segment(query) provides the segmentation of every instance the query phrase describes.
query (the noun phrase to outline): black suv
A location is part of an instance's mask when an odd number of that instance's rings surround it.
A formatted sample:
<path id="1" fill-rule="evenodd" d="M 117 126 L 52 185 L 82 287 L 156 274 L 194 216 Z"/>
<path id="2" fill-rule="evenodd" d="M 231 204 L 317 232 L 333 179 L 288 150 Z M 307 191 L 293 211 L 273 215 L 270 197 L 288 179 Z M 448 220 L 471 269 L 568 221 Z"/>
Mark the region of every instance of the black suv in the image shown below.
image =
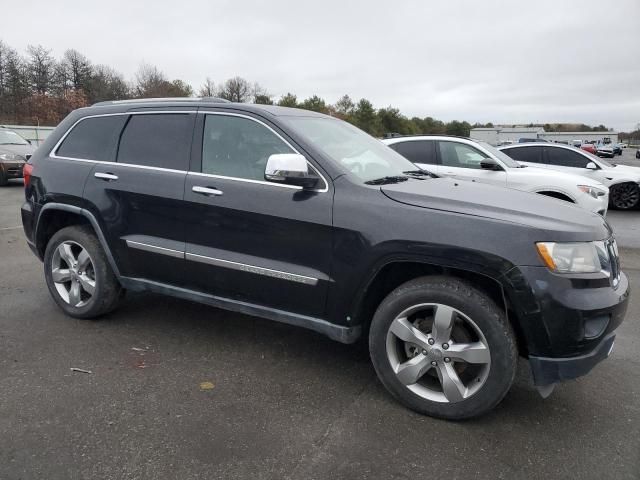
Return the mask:
<path id="1" fill-rule="evenodd" d="M 308 111 L 266 106 L 227 103 L 210 99 L 109 102 L 70 113 L 25 166 L 26 201 L 21 212 L 28 245 L 43 262 L 46 283 L 56 303 L 73 318 L 93 318 L 113 310 L 125 290 L 158 292 L 314 330 L 346 344 L 367 338 L 373 365 L 386 388 L 410 409 L 453 420 L 479 415 L 498 404 L 513 383 L 518 355 L 528 358 L 535 384 L 548 391 L 555 382 L 583 375 L 612 351 L 615 328 L 623 321 L 628 301 L 628 279 L 619 269 L 618 253 L 611 230 L 602 217 L 557 200 L 503 188 L 441 178 L 419 169 L 382 143 L 343 121 Z"/>

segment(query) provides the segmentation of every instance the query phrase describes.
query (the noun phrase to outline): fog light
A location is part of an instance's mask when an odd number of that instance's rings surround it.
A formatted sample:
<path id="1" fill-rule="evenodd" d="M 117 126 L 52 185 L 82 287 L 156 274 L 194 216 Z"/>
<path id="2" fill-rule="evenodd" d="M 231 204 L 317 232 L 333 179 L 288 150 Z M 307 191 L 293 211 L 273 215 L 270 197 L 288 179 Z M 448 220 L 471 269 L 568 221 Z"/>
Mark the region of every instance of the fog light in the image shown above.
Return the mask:
<path id="1" fill-rule="evenodd" d="M 584 339 L 592 339 L 597 337 L 601 335 L 607 327 L 610 320 L 610 315 L 600 315 L 595 317 L 589 318 L 584 321 Z"/>

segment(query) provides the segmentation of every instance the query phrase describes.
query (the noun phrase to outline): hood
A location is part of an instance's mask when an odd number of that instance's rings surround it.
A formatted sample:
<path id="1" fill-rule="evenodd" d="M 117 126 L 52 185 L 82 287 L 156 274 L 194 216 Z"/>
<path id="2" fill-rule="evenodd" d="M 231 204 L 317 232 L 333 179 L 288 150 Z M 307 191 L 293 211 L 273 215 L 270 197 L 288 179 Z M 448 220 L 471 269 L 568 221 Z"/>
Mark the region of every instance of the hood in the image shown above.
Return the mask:
<path id="1" fill-rule="evenodd" d="M 26 160 L 27 155 L 32 155 L 36 148 L 31 145 L 20 145 L 4 144 L 0 144 L 0 153 L 7 153 L 22 156 Z"/>
<path id="2" fill-rule="evenodd" d="M 390 200 L 419 207 L 487 218 L 526 226 L 546 232 L 544 237 L 558 241 L 587 241 L 607 239 L 612 232 L 608 225 L 601 216 L 576 206 L 570 203 L 536 194 L 495 186 L 446 178 L 437 178 L 426 180 L 410 180 L 400 183 L 381 186 L 381 190 Z"/>
<path id="3" fill-rule="evenodd" d="M 625 174 L 626 176 L 633 177 L 640 180 L 640 168 L 638 167 L 624 165 L 620 164 L 616 164 L 615 168 L 608 168 L 607 173 L 609 172 Z"/>

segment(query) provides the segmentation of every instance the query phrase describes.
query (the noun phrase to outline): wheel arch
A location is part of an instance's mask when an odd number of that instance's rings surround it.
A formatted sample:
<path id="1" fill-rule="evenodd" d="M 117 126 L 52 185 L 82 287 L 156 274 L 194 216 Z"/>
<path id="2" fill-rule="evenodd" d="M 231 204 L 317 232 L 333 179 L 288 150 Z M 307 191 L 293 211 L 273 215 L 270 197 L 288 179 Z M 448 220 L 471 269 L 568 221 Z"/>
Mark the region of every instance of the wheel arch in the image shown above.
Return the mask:
<path id="1" fill-rule="evenodd" d="M 63 228 L 74 225 L 86 225 L 92 228 L 98 239 L 117 278 L 120 279 L 120 275 L 119 270 L 110 249 L 97 220 L 93 214 L 87 210 L 73 205 L 52 202 L 44 205 L 40 211 L 36 224 L 34 238 L 37 251 L 40 258 L 43 259 L 45 250 L 48 243 L 53 234 Z"/>
<path id="2" fill-rule="evenodd" d="M 567 201 L 571 203 L 576 203 L 575 199 L 566 193 L 557 190 L 549 189 L 543 189 L 538 191 L 535 191 L 535 193 L 557 199 Z"/>
<path id="3" fill-rule="evenodd" d="M 500 281 L 494 276 L 474 270 L 411 259 L 411 260 L 396 259 L 387 262 L 378 268 L 368 281 L 362 295 L 357 300 L 352 310 L 355 314 L 351 323 L 362 326 L 362 336 L 366 340 L 373 316 L 380 303 L 393 290 L 404 283 L 413 279 L 425 276 L 444 275 L 463 280 L 467 282 L 491 298 L 499 308 L 503 310 L 516 335 L 516 340 L 520 354 L 527 356 L 527 342 L 515 311 L 511 306 L 508 295 Z"/>

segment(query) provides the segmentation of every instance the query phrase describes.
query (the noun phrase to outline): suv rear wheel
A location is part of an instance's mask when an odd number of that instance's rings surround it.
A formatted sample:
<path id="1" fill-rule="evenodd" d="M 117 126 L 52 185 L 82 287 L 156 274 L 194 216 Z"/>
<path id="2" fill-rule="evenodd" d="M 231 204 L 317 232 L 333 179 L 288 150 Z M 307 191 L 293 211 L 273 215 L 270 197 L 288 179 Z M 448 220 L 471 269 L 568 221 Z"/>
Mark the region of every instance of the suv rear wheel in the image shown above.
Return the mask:
<path id="1" fill-rule="evenodd" d="M 45 278 L 50 292 L 55 301 L 68 315 L 78 318 L 93 318 L 107 313 L 116 307 L 123 291 L 108 262 L 100 243 L 91 229 L 84 226 L 70 226 L 60 230 L 53 235 L 46 247 L 44 262 Z"/>
<path id="2" fill-rule="evenodd" d="M 449 277 L 422 277 L 403 284 L 386 297 L 377 310 L 372 321 L 369 340 L 371 358 L 379 378 L 388 390 L 405 405 L 420 413 L 447 419 L 464 419 L 481 415 L 496 406 L 508 392 L 516 372 L 518 354 L 514 335 L 503 311 L 487 296 L 464 281 Z"/>

